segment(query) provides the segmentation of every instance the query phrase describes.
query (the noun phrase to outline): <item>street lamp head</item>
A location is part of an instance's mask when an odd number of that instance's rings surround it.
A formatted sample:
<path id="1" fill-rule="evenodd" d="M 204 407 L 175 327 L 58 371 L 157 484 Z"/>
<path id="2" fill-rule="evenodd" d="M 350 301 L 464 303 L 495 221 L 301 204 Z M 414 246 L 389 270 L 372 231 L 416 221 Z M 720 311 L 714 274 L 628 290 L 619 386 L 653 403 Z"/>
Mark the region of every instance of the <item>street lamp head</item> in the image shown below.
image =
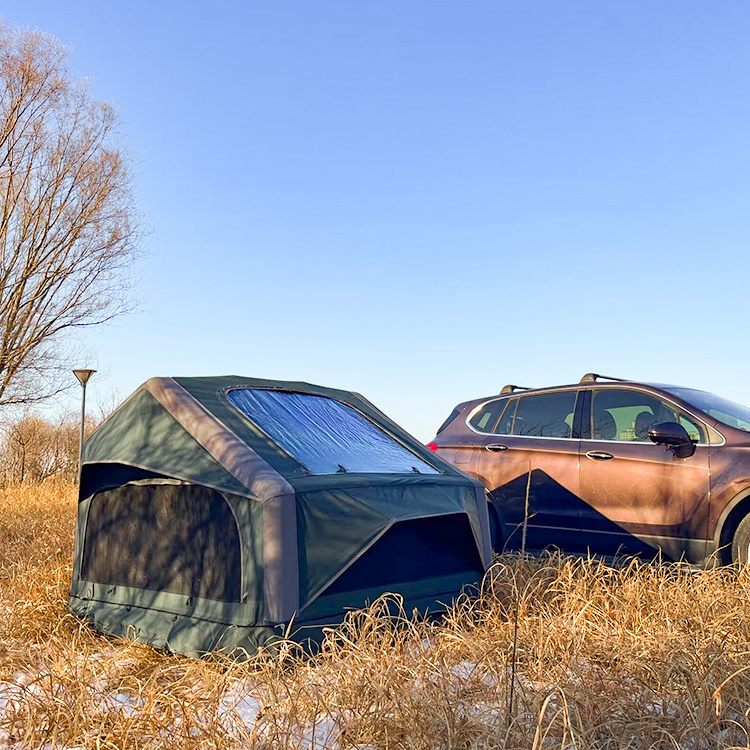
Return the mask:
<path id="1" fill-rule="evenodd" d="M 83 387 L 97 370 L 90 369 L 76 369 L 72 372 L 77 378 L 80 382 Z"/>

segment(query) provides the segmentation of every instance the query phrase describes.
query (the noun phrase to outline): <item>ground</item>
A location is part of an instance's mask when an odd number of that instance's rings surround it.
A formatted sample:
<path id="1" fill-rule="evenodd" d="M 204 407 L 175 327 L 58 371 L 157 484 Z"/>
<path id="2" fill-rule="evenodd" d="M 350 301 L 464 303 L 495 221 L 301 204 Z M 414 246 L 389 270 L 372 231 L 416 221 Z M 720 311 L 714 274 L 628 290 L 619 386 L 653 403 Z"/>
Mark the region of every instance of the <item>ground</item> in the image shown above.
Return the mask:
<path id="1" fill-rule="evenodd" d="M 12 487 L 0 493 L 0 747 L 9 748 L 328 748 L 427 749 L 470 748 L 675 748 L 680 749 L 750 747 L 750 571 L 730 568 L 696 573 L 680 566 L 631 564 L 613 568 L 599 561 L 553 555 L 541 558 L 498 557 L 478 596 L 463 597 L 441 620 L 422 621 L 405 613 L 399 622 L 387 617 L 382 603 L 352 616 L 342 628 L 330 634 L 320 654 L 312 659 L 293 650 L 239 664 L 217 660 L 192 660 L 102 636 L 66 613 L 74 528 L 75 488 L 51 484 L 33 487 Z"/>

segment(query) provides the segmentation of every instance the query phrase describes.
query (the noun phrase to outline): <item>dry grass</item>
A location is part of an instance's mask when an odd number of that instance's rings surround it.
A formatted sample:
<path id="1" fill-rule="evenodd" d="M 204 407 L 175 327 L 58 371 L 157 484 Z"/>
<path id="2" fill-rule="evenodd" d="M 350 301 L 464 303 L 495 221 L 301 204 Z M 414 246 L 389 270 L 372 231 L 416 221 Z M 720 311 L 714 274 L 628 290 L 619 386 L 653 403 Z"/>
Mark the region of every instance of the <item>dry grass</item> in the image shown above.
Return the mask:
<path id="1" fill-rule="evenodd" d="M 462 600 L 441 622 L 386 618 L 384 603 L 352 616 L 346 625 L 330 635 L 318 657 L 306 660 L 290 649 L 284 658 L 240 664 L 186 659 L 100 636 L 65 614 L 74 529 L 74 490 L 53 485 L 0 492 L 0 745 L 16 748 L 340 748 L 580 748 L 725 748 L 750 746 L 750 571 L 728 569 L 696 573 L 680 567 L 639 565 L 614 569 L 594 561 L 552 556 L 541 559 L 501 558 L 488 577 L 481 596 Z M 514 612 L 518 605 L 517 673 L 512 713 L 508 712 Z"/>

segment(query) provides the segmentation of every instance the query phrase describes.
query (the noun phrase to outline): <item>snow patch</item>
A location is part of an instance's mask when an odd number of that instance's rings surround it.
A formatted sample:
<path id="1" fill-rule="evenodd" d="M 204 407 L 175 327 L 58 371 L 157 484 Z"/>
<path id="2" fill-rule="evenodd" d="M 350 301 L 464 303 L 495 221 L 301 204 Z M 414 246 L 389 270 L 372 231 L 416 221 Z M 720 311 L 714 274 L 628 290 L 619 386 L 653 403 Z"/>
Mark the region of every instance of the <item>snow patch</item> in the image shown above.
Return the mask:
<path id="1" fill-rule="evenodd" d="M 222 697 L 218 712 L 220 720 L 228 728 L 234 728 L 238 721 L 248 732 L 252 732 L 262 711 L 260 702 L 253 694 L 249 686 L 238 682 Z"/>
<path id="2" fill-rule="evenodd" d="M 341 746 L 340 742 L 341 734 L 341 729 L 337 719 L 333 717 L 328 717 L 306 728 L 301 734 L 299 741 L 300 745 L 303 750 L 339 750 Z"/>

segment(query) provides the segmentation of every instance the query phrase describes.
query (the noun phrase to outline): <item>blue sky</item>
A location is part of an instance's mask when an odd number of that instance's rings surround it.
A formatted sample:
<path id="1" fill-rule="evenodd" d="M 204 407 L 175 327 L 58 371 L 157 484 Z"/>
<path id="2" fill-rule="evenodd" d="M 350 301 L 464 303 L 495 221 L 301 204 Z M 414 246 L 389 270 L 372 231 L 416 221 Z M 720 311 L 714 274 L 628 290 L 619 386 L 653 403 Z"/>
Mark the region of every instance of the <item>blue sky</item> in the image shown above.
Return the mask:
<path id="1" fill-rule="evenodd" d="M 428 440 L 456 402 L 497 392 L 507 382 L 541 386 L 577 381 L 585 371 L 700 387 L 749 404 L 746 289 L 750 258 L 750 3 L 698 1 L 325 0 L 214 2 L 0 0 L 0 14 L 6 23 L 42 29 L 70 46 L 73 73 L 90 78 L 95 94 L 116 104 L 136 167 L 138 200 L 150 233 L 138 268 L 141 311 L 86 336 L 87 364 L 101 371 L 90 384 L 92 396 L 105 403 L 113 391 L 123 398 L 151 375 L 234 374 L 305 381 L 359 391 L 422 440 Z"/>

